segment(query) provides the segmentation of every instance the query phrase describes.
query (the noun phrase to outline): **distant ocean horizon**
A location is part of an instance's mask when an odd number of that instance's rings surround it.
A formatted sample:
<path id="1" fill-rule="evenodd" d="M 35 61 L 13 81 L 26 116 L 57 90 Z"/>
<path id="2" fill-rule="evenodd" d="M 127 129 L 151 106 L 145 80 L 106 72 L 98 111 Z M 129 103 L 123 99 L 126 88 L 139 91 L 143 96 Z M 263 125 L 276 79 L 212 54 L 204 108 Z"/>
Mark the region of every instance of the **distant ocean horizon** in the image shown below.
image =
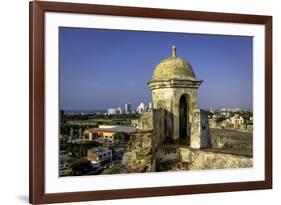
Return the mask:
<path id="1" fill-rule="evenodd" d="M 107 109 L 87 110 L 78 110 L 72 109 L 74 110 L 68 110 L 60 109 L 60 110 L 65 112 L 63 113 L 67 115 L 70 114 L 82 113 L 86 114 L 101 113 L 107 113 Z M 206 110 L 223 111 L 235 111 L 233 110 L 240 111 L 238 110 L 243 111 L 251 111 L 252 113 L 253 109 L 251 108 L 252 109 L 242 108 L 206 108 L 202 110 Z"/>
<path id="2" fill-rule="evenodd" d="M 60 110 L 65 112 L 63 113 L 66 115 L 79 114 L 77 113 L 81 114 L 79 113 L 87 114 L 102 113 L 107 113 L 107 110 L 64 110 L 62 109 Z"/>

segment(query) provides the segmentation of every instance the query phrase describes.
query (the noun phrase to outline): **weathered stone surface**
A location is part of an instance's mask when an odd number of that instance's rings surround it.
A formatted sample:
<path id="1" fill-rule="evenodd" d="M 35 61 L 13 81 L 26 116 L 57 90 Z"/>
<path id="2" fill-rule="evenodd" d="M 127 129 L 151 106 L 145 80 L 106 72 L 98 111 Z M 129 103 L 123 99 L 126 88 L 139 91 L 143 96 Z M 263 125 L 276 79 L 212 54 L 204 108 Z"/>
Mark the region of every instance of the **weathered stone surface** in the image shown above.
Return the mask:
<path id="1" fill-rule="evenodd" d="M 132 136 L 129 142 L 128 147 L 126 151 L 123 156 L 122 165 L 126 166 L 132 172 L 147 172 L 151 171 L 152 165 L 152 140 L 151 133 L 149 132 L 140 132 Z"/>
<path id="2" fill-rule="evenodd" d="M 161 146 L 164 142 L 171 142 L 173 139 L 173 134 L 170 129 L 166 128 L 169 127 L 171 127 L 172 115 L 169 115 L 166 110 L 162 109 L 153 109 L 153 128 L 154 126 L 153 132 L 153 136 L 154 148 L 156 148 L 156 149 Z"/>
<path id="3" fill-rule="evenodd" d="M 234 130 L 220 129 L 211 129 L 212 139 L 213 148 L 226 148 L 237 149 L 252 150 L 253 146 L 253 135 L 252 133 L 242 132 Z"/>
<path id="4" fill-rule="evenodd" d="M 170 145 L 164 145 L 157 149 L 157 151 L 154 158 L 153 156 L 152 147 L 153 149 L 152 134 L 147 132 L 138 133 L 132 137 L 129 143 L 128 148 L 126 152 L 123 156 L 122 167 L 121 171 L 127 170 L 127 172 L 140 172 L 163 171 L 191 170 L 218 169 L 235 168 L 239 168 L 252 167 L 253 163 L 252 158 L 246 156 L 226 153 L 222 153 L 212 149 L 210 150 L 192 149 L 187 147 L 183 147 L 176 144 Z M 155 170 L 154 170 L 153 166 L 155 166 Z"/>
<path id="5" fill-rule="evenodd" d="M 154 73 L 148 84 L 152 92 L 153 110 L 165 110 L 165 133 L 164 131 L 165 138 L 170 138 L 176 141 L 184 142 L 194 148 L 203 148 L 210 147 L 210 139 L 204 139 L 210 137 L 210 134 L 205 134 L 208 129 L 204 129 L 204 125 L 208 126 L 203 117 L 199 114 L 198 120 L 203 122 L 193 123 L 193 114 L 195 109 L 197 109 L 197 90 L 202 82 L 196 78 L 191 65 L 188 62 L 181 58 L 176 56 L 175 52 L 175 48 L 173 48 L 173 53 L 172 57 L 166 58 L 156 66 Z M 195 128 L 193 133 L 190 132 L 193 127 Z M 197 128 L 193 126 L 202 126 Z"/>
<path id="6" fill-rule="evenodd" d="M 176 160 L 176 162 L 181 160 L 179 153 L 179 149 L 178 149 L 177 145 L 172 145 L 166 146 L 166 145 L 157 150 L 156 157 L 158 161 L 158 162 L 163 163 L 175 162 Z"/>
<path id="7" fill-rule="evenodd" d="M 161 61 L 156 67 L 153 75 L 152 80 L 157 80 L 176 79 L 191 80 L 195 80 L 195 75 L 192 68 L 191 64 L 181 58 L 176 56 L 172 56 Z"/>
<path id="8" fill-rule="evenodd" d="M 177 146 L 163 146 L 162 148 L 157 151 L 156 155 L 157 163 L 156 169 L 158 172 L 165 171 L 172 171 L 179 170 L 177 169 L 181 166 L 178 164 L 181 164 L 181 159 L 178 151 Z"/>
<path id="9" fill-rule="evenodd" d="M 236 154 L 243 155 L 251 157 L 253 156 L 253 134 L 248 132 L 242 132 L 234 130 L 222 129 L 211 129 L 212 141 L 212 150 L 214 151 L 226 153 Z"/>
<path id="10" fill-rule="evenodd" d="M 134 151 L 129 151 L 125 153 L 124 153 L 123 157 L 122 164 L 128 166 L 134 166 L 135 164 L 135 162 L 137 158 L 136 152 Z"/>
<path id="11" fill-rule="evenodd" d="M 153 118 L 153 114 L 152 110 L 146 110 L 142 112 L 138 121 L 137 129 L 141 130 L 142 131 L 148 131 L 153 130 L 153 124 L 152 120 Z"/>
<path id="12" fill-rule="evenodd" d="M 188 132 L 187 135 L 190 135 L 190 131 L 192 119 L 192 110 L 197 107 L 197 96 L 196 89 L 192 88 L 160 88 L 162 89 L 158 89 L 152 90 L 153 109 L 162 109 L 166 111 L 167 116 L 171 116 L 170 119 L 169 124 L 167 124 L 167 133 L 172 133 L 170 134 L 174 140 L 178 140 L 180 138 L 179 125 L 180 121 L 179 116 L 180 109 L 179 111 L 180 106 L 179 102 L 182 95 L 186 97 L 188 103 L 187 108 L 188 113 L 187 114 L 187 128 Z"/>
<path id="13" fill-rule="evenodd" d="M 243 155 L 237 155 L 222 153 L 215 152 L 203 150 L 198 150 L 186 148 L 181 148 L 179 149 L 181 160 L 181 162 L 185 162 L 188 163 L 188 169 L 191 170 L 213 169 L 239 168 L 253 167 L 253 162 L 251 157 L 241 156 Z"/>
<path id="14" fill-rule="evenodd" d="M 193 123 L 192 121 L 193 126 L 191 128 L 191 147 L 194 148 L 211 148 L 212 146 L 212 144 L 210 130 L 207 115 L 203 110 L 198 109 L 194 109 L 193 112 Z"/>

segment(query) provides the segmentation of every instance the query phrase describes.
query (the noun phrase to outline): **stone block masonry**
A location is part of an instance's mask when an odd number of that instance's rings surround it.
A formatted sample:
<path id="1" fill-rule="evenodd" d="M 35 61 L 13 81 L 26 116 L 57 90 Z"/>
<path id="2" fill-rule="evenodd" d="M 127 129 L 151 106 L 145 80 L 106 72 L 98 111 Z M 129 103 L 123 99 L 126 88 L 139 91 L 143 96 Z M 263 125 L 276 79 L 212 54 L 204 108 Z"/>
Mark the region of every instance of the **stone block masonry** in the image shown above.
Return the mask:
<path id="1" fill-rule="evenodd" d="M 154 132 L 160 137 L 162 142 L 162 136 L 164 135 L 166 139 L 163 141 L 171 141 L 178 142 L 181 144 L 185 144 L 193 148 L 201 149 L 202 148 L 211 148 L 211 142 L 209 129 L 209 125 L 202 111 L 199 110 L 197 106 L 197 91 L 203 81 L 201 80 L 197 80 L 191 64 L 187 61 L 177 56 L 175 46 L 172 49 L 172 56 L 164 59 L 156 67 L 152 77 L 148 84 L 149 87 L 152 93 L 152 99 L 153 115 L 160 115 L 157 110 L 164 110 L 165 114 L 163 123 L 159 122 L 160 117 L 153 117 Z M 161 133 L 156 129 L 163 128 Z"/>
<path id="2" fill-rule="evenodd" d="M 210 131 L 207 114 L 203 110 L 199 109 L 194 109 L 193 112 L 193 123 L 192 121 L 193 126 L 191 128 L 191 147 L 194 148 L 211 148 L 212 146 L 211 136 Z"/>
<path id="3" fill-rule="evenodd" d="M 188 163 L 188 170 L 194 170 L 215 169 L 237 168 L 249 168 L 253 166 L 253 159 L 250 157 L 239 155 L 230 154 L 215 152 L 210 151 L 206 150 L 202 150 L 186 148 L 179 148 L 180 158 L 181 162 L 185 162 Z"/>

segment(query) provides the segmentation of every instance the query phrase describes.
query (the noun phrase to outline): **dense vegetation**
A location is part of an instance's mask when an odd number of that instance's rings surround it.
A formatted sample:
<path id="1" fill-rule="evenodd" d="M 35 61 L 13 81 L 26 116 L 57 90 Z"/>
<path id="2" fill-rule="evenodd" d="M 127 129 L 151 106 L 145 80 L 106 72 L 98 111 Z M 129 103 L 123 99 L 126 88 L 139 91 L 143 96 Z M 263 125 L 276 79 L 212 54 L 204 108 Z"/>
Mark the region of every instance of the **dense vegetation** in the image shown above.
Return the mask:
<path id="1" fill-rule="evenodd" d="M 113 135 L 114 141 L 115 143 L 124 142 L 128 142 L 130 138 L 128 134 L 122 132 L 118 132 Z"/>
<path id="2" fill-rule="evenodd" d="M 99 114 L 87 115 L 82 115 L 78 114 L 76 115 L 64 115 L 62 120 L 60 124 L 60 134 L 63 136 L 67 136 L 74 135 L 72 136 L 83 134 L 83 133 L 86 129 L 98 127 L 100 125 L 131 125 L 131 120 L 139 118 L 139 114 L 130 114 L 108 115 Z"/>
<path id="3" fill-rule="evenodd" d="M 120 164 L 117 164 L 112 167 L 107 169 L 106 169 L 101 173 L 104 174 L 115 174 L 124 173 L 128 173 L 128 172 L 125 167 L 126 166 L 124 166 Z"/>
<path id="4" fill-rule="evenodd" d="M 124 114 L 108 115 L 93 113 L 94 114 L 83 115 L 79 114 L 73 115 L 64 115 L 63 118 L 65 120 L 82 120 L 99 119 L 125 119 L 123 118 L 129 119 L 138 118 L 139 116 L 139 114 L 138 113 L 134 114 Z"/>
<path id="5" fill-rule="evenodd" d="M 97 147 L 101 146 L 101 144 L 95 141 L 87 142 L 76 143 L 64 142 L 62 142 L 64 141 L 60 142 L 60 151 L 65 151 L 66 153 L 70 153 L 72 157 L 81 158 L 81 157 L 85 157 L 87 154 L 87 150 L 93 148 L 93 147 Z"/>
<path id="6" fill-rule="evenodd" d="M 91 124 L 84 124 L 86 125 L 80 124 L 75 124 L 61 123 L 60 128 L 60 134 L 63 135 L 71 135 L 71 131 L 72 133 L 72 135 L 76 135 L 79 134 L 80 131 L 81 133 L 85 131 L 85 129 L 97 127 L 99 125 Z M 71 130 L 72 128 L 72 131 Z"/>
<path id="7" fill-rule="evenodd" d="M 72 174 L 75 175 L 79 175 L 92 169 L 91 162 L 84 158 L 80 158 L 82 159 L 74 159 L 71 164 Z"/>

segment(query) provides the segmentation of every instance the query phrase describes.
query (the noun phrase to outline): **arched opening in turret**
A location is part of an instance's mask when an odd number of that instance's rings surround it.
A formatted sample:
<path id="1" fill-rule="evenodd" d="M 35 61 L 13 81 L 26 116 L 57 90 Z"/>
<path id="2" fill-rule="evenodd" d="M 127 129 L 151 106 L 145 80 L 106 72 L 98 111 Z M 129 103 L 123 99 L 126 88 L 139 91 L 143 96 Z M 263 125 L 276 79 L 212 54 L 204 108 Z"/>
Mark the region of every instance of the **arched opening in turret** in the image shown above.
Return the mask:
<path id="1" fill-rule="evenodd" d="M 189 119 L 189 98 L 187 95 L 183 95 L 180 97 L 179 108 L 179 140 L 181 144 L 184 144 L 190 146 L 190 142 Z"/>

